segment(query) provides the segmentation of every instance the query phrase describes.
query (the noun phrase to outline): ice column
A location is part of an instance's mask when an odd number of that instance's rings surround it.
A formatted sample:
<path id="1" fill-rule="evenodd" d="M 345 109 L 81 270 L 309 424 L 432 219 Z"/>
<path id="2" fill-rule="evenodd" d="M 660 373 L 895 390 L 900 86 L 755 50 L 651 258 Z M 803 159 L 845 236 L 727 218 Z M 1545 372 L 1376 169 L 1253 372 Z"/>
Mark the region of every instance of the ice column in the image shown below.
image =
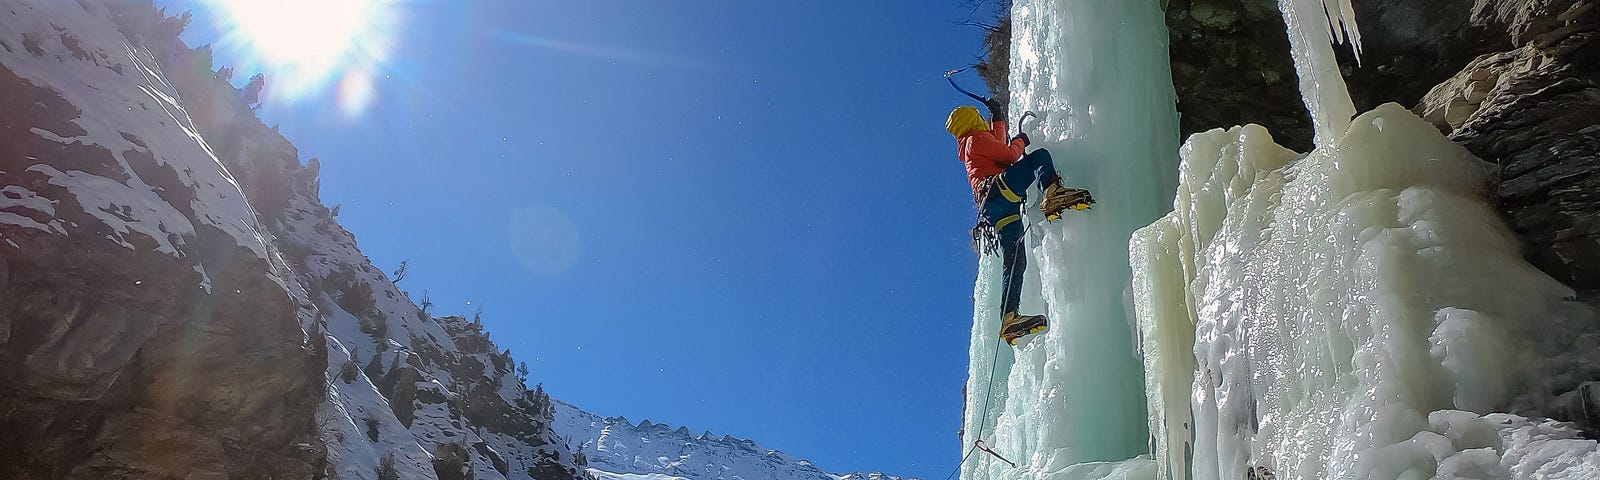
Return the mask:
<path id="1" fill-rule="evenodd" d="M 1359 33 L 1348 0 L 1278 0 L 1287 26 L 1293 58 L 1303 99 L 1313 121 L 1316 145 L 1328 145 L 1347 130 L 1356 111 L 1343 79 L 1332 48 L 1333 34 L 1337 33 L 1341 41 L 1346 39 L 1359 50 Z"/>
<path id="2" fill-rule="evenodd" d="M 1038 276 L 1025 288 L 1024 313 L 1047 313 L 1052 329 L 1017 346 L 997 348 L 999 276 L 998 259 L 985 258 L 977 287 L 964 449 L 982 432 L 985 443 L 1020 465 L 1016 469 L 979 452 L 964 466 L 963 479 L 1080 478 L 1080 474 L 1154 475 L 1148 459 L 1104 467 L 1076 466 L 1085 462 L 1126 460 L 1149 451 L 1144 381 L 1126 296 L 1129 285 L 1128 240 L 1132 232 L 1167 211 L 1176 181 L 1177 122 L 1163 13 L 1155 0 L 1027 0 L 1015 2 L 1013 13 L 1012 112 L 1037 111 L 1042 121 L 1026 126 L 1037 148 L 1048 148 L 1068 185 L 1090 189 L 1099 202 L 1094 209 L 1030 228 L 1031 271 Z M 992 368 L 997 382 L 992 395 L 984 396 Z M 990 402 L 988 416 L 980 418 L 985 400 Z"/>

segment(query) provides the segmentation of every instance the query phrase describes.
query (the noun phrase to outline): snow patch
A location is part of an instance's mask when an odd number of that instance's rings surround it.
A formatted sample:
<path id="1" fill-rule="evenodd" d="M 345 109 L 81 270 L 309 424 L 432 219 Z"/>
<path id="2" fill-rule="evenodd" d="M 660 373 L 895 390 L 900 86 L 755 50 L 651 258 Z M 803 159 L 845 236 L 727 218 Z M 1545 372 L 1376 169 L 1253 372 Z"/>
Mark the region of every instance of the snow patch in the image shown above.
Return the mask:
<path id="1" fill-rule="evenodd" d="M 44 197 L 33 191 L 18 185 L 8 185 L 0 188 L 0 223 L 38 230 L 59 235 L 67 234 L 60 221 L 54 219 L 56 201 Z M 52 219 L 42 224 L 30 216 L 17 213 L 18 211 L 27 212 L 31 211 L 36 216 Z"/>
<path id="2" fill-rule="evenodd" d="M 78 171 L 61 172 L 42 164 L 29 169 L 51 175 L 51 183 L 67 188 L 89 214 L 115 231 L 107 239 L 127 248 L 134 248 L 128 233 L 150 236 L 159 252 L 181 257 L 185 237 L 193 237 L 196 226 L 179 209 L 193 209 L 192 221 L 219 229 L 259 257 L 266 258 L 267 243 L 256 222 L 255 214 L 234 180 L 194 128 L 187 114 L 175 99 L 178 94 L 162 76 L 152 55 L 133 46 L 112 21 L 105 5 L 83 2 L 18 0 L 11 7 L 13 14 L 0 21 L 0 40 L 12 45 L 34 44 L 41 55 L 21 48 L 0 52 L 0 65 L 32 83 L 49 88 L 82 113 L 70 122 L 85 132 L 73 138 L 35 127 L 31 133 L 58 143 L 104 149 L 116 162 L 117 173 L 128 177 L 127 183 Z M 189 205 L 168 205 L 130 165 L 123 153 L 136 150 L 150 155 L 160 167 L 172 168 L 183 187 L 194 190 L 195 200 Z M 114 68 L 132 67 L 135 74 L 124 74 Z M 68 48 L 69 37 L 76 47 Z"/>
<path id="3" fill-rule="evenodd" d="M 553 429 L 579 446 L 578 451 L 585 455 L 596 478 L 711 480 L 720 479 L 817 480 L 900 480 L 900 477 L 878 474 L 857 473 L 842 475 L 825 472 L 810 462 L 776 450 L 766 449 L 752 441 L 729 436 L 717 437 L 708 432 L 695 436 L 687 427 L 675 427 L 645 420 L 636 425 L 621 417 L 604 418 L 556 400 Z"/>

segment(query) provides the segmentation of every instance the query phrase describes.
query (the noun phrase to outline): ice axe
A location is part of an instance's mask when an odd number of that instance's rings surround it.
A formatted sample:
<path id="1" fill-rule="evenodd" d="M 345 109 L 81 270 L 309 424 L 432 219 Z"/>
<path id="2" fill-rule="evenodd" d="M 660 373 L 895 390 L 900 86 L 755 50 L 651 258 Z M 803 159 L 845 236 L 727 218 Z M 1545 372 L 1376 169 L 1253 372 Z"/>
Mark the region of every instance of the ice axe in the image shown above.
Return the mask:
<path id="1" fill-rule="evenodd" d="M 970 67 L 963 67 L 946 71 L 944 76 L 949 84 L 959 92 L 981 103 L 987 104 L 991 98 L 983 97 L 965 89 L 958 85 L 953 79 L 954 75 L 970 69 Z M 1037 120 L 1041 118 L 1032 111 L 1025 111 L 1016 123 L 1019 132 L 1026 130 L 1024 124 L 1030 116 Z"/>
<path id="2" fill-rule="evenodd" d="M 1024 112 L 1019 118 L 1016 123 L 1018 132 L 1023 132 L 1029 129 L 1026 123 L 1031 116 L 1036 121 L 1035 126 L 1038 121 L 1042 121 L 1042 117 L 1030 110 Z"/>
<path id="3" fill-rule="evenodd" d="M 1029 110 L 1024 112 L 1018 119 L 1016 124 L 1016 130 L 1020 135 L 1030 130 L 1034 130 L 1037 134 L 1037 128 L 1044 118 L 1033 111 Z M 1031 126 L 1027 123 L 1031 117 L 1034 122 Z"/>
<path id="4" fill-rule="evenodd" d="M 963 94 L 981 103 L 986 103 L 990 99 L 978 95 L 967 90 L 958 85 L 952 78 L 954 75 L 969 69 L 971 67 L 961 67 L 963 68 L 953 69 L 945 72 L 944 76 L 951 86 Z"/>
<path id="5" fill-rule="evenodd" d="M 1011 467 L 1016 468 L 1018 465 L 1003 457 L 988 447 L 984 445 L 981 439 L 976 439 L 973 444 L 980 450 L 1010 465 Z"/>

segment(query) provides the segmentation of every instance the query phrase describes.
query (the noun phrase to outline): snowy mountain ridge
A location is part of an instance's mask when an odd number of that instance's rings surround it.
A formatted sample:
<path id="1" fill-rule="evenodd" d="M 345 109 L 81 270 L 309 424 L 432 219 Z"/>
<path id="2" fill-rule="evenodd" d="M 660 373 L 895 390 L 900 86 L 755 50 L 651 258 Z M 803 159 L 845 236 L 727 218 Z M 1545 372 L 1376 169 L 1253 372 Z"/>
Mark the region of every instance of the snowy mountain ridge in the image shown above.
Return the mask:
<path id="1" fill-rule="evenodd" d="M 644 419 L 636 425 L 623 417 L 602 417 L 557 399 L 554 403 L 554 430 L 569 441 L 570 446 L 586 458 L 590 473 L 597 479 L 640 480 L 712 480 L 716 479 L 775 480 L 899 480 L 903 478 L 879 473 L 863 473 L 837 474 L 826 472 L 811 462 L 776 450 L 762 448 L 756 442 L 727 435 L 718 436 L 709 431 L 695 434 L 686 426 L 674 427 Z"/>

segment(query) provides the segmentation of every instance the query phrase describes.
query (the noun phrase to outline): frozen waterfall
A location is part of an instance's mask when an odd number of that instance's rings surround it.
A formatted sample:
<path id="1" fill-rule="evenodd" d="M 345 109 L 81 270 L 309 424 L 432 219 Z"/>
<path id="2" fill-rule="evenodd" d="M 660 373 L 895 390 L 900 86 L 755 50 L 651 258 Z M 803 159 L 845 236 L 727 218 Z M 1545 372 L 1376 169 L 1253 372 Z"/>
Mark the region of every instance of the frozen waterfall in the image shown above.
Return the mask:
<path id="1" fill-rule="evenodd" d="M 978 275 L 963 451 L 979 438 L 1017 467 L 976 451 L 960 469 L 964 479 L 1207 479 L 1600 478 L 1600 447 L 1567 425 L 1539 418 L 1557 415 L 1600 378 L 1600 337 L 1594 313 L 1571 290 L 1528 264 L 1488 199 L 1488 166 L 1407 110 L 1391 103 L 1357 116 L 1334 60 L 1332 42 L 1359 42 L 1349 0 L 1281 0 L 1303 96 L 1316 128 L 1316 149 L 1304 155 L 1278 146 L 1264 128 L 1252 125 L 1195 134 L 1180 149 L 1160 2 L 1144 0 L 1019 0 L 1014 7 L 1012 111 L 1034 110 L 1044 119 L 1028 130 L 1038 146 L 1051 150 L 1069 186 L 1089 187 L 1100 201 L 1094 210 L 1035 225 L 1027 238 L 1032 261 L 1022 312 L 1049 314 L 1052 328 L 1010 349 L 997 340 L 1000 267 L 996 258 L 984 258 Z"/>
<path id="2" fill-rule="evenodd" d="M 1129 234 L 1167 212 L 1176 183 L 1177 120 L 1163 14 L 1157 1 L 1016 1 L 1013 11 L 1012 112 L 1033 110 L 1042 120 L 1026 126 L 1036 148 L 1049 148 L 1067 185 L 1091 190 L 1099 202 L 1090 212 L 1070 213 L 1059 220 L 1033 224 L 1028 240 L 1031 259 L 1021 312 L 1047 314 L 1052 321 L 1049 331 L 1024 339 L 1015 350 L 998 339 L 1001 272 L 998 257 L 983 258 L 977 287 L 963 451 L 979 437 L 997 452 L 1020 465 L 1016 468 L 978 451 L 962 466 L 963 479 L 1044 478 L 1084 462 L 1125 460 L 1148 451 L 1144 382 L 1127 297 L 1130 275 L 1127 249 Z M 1072 467 L 1072 471 L 1154 470 L 1147 459 L 1138 465 Z M 992 394 L 986 396 L 992 372 L 995 379 Z M 1030 223 L 1042 220 L 1032 207 Z"/>

